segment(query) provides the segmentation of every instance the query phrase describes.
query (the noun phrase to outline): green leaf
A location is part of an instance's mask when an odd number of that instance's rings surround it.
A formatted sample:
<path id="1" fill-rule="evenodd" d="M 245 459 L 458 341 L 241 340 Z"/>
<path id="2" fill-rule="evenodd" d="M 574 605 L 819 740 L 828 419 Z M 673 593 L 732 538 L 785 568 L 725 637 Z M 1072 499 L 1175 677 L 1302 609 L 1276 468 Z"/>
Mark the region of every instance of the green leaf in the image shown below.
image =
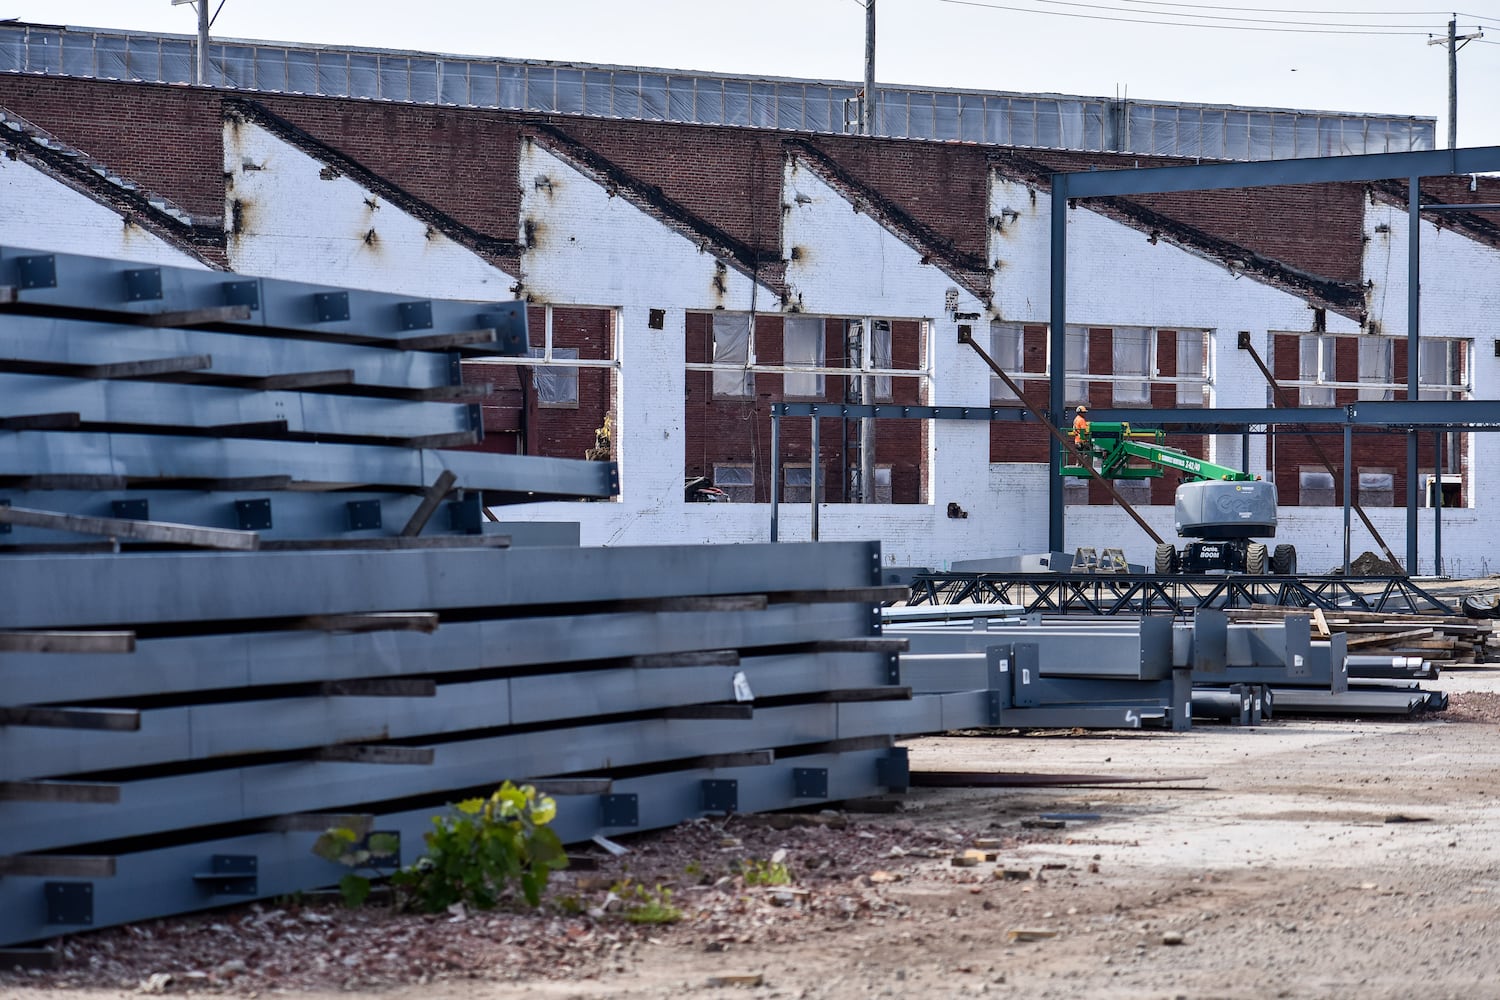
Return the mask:
<path id="1" fill-rule="evenodd" d="M 400 838 L 398 834 L 384 833 L 371 833 L 367 841 L 367 846 L 372 854 L 384 857 L 395 856 L 400 851 Z"/>
<path id="2" fill-rule="evenodd" d="M 369 897 L 371 890 L 370 879 L 351 873 L 346 875 L 341 879 L 339 884 L 344 903 L 348 908 L 355 908 L 363 904 Z"/>
<path id="3" fill-rule="evenodd" d="M 456 807 L 461 812 L 470 815 L 478 815 L 484 808 L 486 801 L 482 799 L 475 798 L 459 802 Z"/>
<path id="4" fill-rule="evenodd" d="M 549 796 L 541 796 L 530 810 L 530 821 L 537 826 L 543 826 L 549 823 L 556 815 L 557 809 L 555 800 Z"/>

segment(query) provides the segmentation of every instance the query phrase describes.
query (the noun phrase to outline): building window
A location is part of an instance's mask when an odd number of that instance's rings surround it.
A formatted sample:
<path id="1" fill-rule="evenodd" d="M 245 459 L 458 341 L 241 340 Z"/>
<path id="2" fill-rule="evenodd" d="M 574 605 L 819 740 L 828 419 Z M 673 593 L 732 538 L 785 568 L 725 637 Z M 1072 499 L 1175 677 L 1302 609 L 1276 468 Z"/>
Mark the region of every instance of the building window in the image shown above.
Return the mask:
<path id="1" fill-rule="evenodd" d="M 991 322 L 989 352 L 996 364 L 1019 385 L 1022 374 L 1024 329 L 1019 325 L 1003 323 L 997 320 Z M 1019 401 L 1017 395 L 997 376 L 992 375 L 990 379 L 990 398 L 992 403 L 1006 403 Z"/>
<path id="2" fill-rule="evenodd" d="M 1154 330 L 1145 329 L 1117 329 L 1113 331 L 1112 350 L 1112 371 L 1115 376 L 1139 376 L 1143 381 L 1117 381 L 1112 384 L 1112 397 L 1115 406 L 1150 403 L 1150 389 L 1148 379 L 1154 376 L 1155 344 Z"/>
<path id="3" fill-rule="evenodd" d="M 542 407 L 555 408 L 579 408 L 579 394 L 578 367 L 543 365 L 533 369 L 533 381 L 537 404 Z M 552 354 L 553 359 L 577 360 L 580 354 L 576 348 L 565 348 L 553 347 Z M 543 348 L 530 348 L 529 357 L 538 358 L 543 357 Z"/>
<path id="4" fill-rule="evenodd" d="M 1143 505 L 1150 505 L 1152 498 L 1152 479 L 1124 479 L 1112 481 L 1112 484 L 1117 492 L 1132 506 Z"/>
<path id="5" fill-rule="evenodd" d="M 1176 384 L 1176 406 L 1188 408 L 1199 408 L 1207 406 L 1208 359 L 1209 355 L 1209 340 L 1207 332 L 1178 330 L 1175 336 L 1176 370 L 1178 379 L 1195 379 L 1196 383 Z"/>
<path id="6" fill-rule="evenodd" d="M 1088 479 L 1076 477 L 1068 477 L 1064 482 L 1064 504 L 1069 506 L 1078 505 L 1088 505 L 1089 499 Z"/>
<path id="7" fill-rule="evenodd" d="M 892 327 L 890 322 L 885 320 L 877 320 L 873 322 L 872 357 L 873 367 L 880 369 L 893 369 Z M 876 376 L 874 380 L 874 393 L 876 401 L 890 401 L 892 397 L 892 376 Z"/>
<path id="8" fill-rule="evenodd" d="M 750 317 L 746 314 L 715 312 L 713 316 L 713 363 L 745 366 L 750 360 Z M 748 371 L 713 371 L 713 396 L 717 398 L 747 398 L 754 396 L 754 374 Z"/>
<path id="9" fill-rule="evenodd" d="M 788 316 L 784 319 L 783 332 L 784 364 L 790 367 L 821 367 L 824 363 L 824 326 L 822 318 L 801 316 Z M 787 397 L 824 398 L 824 376 L 820 374 L 800 374 L 786 373 L 784 377 L 783 393 Z"/>
<path id="10" fill-rule="evenodd" d="M 1461 398 L 1461 390 L 1464 385 L 1461 354 L 1458 340 L 1424 339 L 1419 344 L 1419 400 L 1444 400 Z"/>
<path id="11" fill-rule="evenodd" d="M 1392 384 L 1394 380 L 1394 340 L 1387 338 L 1367 336 L 1358 339 L 1358 366 L 1357 377 L 1362 386 L 1358 392 L 1358 400 L 1393 400 Z M 1372 384 L 1368 388 L 1363 386 L 1367 383 Z"/>
<path id="12" fill-rule="evenodd" d="M 713 467 L 713 485 L 725 491 L 732 502 L 755 503 L 754 469 L 750 464 L 730 463 L 723 464 L 715 463 Z"/>
<path id="13" fill-rule="evenodd" d="M 1395 505 L 1394 474 L 1387 469 L 1377 471 L 1362 471 L 1358 473 L 1358 502 L 1365 507 L 1390 507 Z"/>
<path id="14" fill-rule="evenodd" d="M 1304 506 L 1334 506 L 1336 501 L 1333 475 L 1325 469 L 1317 468 L 1304 468 L 1299 471 L 1299 505 Z"/>
<path id="15" fill-rule="evenodd" d="M 876 466 L 874 470 L 874 493 L 873 502 L 881 504 L 889 504 L 893 503 L 892 480 L 892 466 Z"/>
<path id="16" fill-rule="evenodd" d="M 811 465 L 784 465 L 783 470 L 783 500 L 787 503 L 809 503 L 811 495 Z M 820 474 L 818 489 L 819 502 L 826 500 L 826 478 Z"/>
<path id="17" fill-rule="evenodd" d="M 1088 328 L 1077 327 L 1066 330 L 1065 351 L 1065 364 L 1068 373 L 1088 374 Z M 1088 404 L 1088 382 L 1084 379 L 1065 379 L 1067 405 Z"/>
<path id="18" fill-rule="evenodd" d="M 1335 338 L 1331 336 L 1307 335 L 1299 338 L 1299 381 L 1316 385 L 1303 385 L 1300 389 L 1300 405 L 1326 407 L 1335 406 L 1335 389 L 1331 386 L 1324 387 L 1322 383 L 1330 383 L 1334 381 Z"/>
<path id="19" fill-rule="evenodd" d="M 1444 508 L 1455 508 L 1463 506 L 1461 476 L 1444 474 L 1440 477 L 1441 503 Z M 1429 474 L 1422 477 L 1423 489 L 1422 505 L 1431 508 L 1437 505 L 1439 490 L 1439 482 L 1433 475 Z"/>

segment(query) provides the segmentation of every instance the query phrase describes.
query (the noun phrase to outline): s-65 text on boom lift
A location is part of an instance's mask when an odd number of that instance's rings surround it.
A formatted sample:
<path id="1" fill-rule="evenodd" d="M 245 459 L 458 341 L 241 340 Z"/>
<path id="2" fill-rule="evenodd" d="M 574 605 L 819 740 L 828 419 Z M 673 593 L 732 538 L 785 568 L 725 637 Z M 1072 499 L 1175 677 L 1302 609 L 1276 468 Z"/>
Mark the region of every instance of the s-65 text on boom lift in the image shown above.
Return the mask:
<path id="1" fill-rule="evenodd" d="M 1132 429 L 1129 423 L 1094 422 L 1078 433 L 1078 456 L 1092 461 L 1099 478 L 1137 480 L 1160 478 L 1170 469 L 1185 479 L 1175 492 L 1174 519 L 1177 536 L 1194 540 L 1179 549 L 1168 543 L 1157 544 L 1154 569 L 1160 574 L 1223 571 L 1262 575 L 1268 572 L 1286 575 L 1296 574 L 1296 549 L 1290 544 L 1278 544 L 1271 553 L 1256 537 L 1275 538 L 1277 522 L 1277 493 L 1275 485 L 1249 473 L 1214 464 L 1162 444 L 1166 433 L 1159 429 Z M 1070 477 L 1090 477 L 1091 471 L 1077 464 L 1062 466 L 1059 474 Z"/>

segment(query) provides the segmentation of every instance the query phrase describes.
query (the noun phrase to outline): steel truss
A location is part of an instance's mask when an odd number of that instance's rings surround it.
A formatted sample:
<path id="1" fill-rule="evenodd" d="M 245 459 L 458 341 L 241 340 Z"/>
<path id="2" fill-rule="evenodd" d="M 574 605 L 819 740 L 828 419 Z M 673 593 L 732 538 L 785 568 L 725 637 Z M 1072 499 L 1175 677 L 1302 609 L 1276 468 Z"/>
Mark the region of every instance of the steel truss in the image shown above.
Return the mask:
<path id="1" fill-rule="evenodd" d="M 1019 605 L 1027 613 L 1111 615 L 1124 614 L 1162 614 L 1187 615 L 1204 608 L 1227 609 L 1263 604 L 1338 610 L 1456 614 L 1454 606 L 1428 592 L 1405 576 L 1378 577 L 1237 575 L 1160 576 L 1152 574 L 1047 574 L 1043 573 L 946 572 L 919 574 L 911 581 L 909 605 L 988 603 Z"/>

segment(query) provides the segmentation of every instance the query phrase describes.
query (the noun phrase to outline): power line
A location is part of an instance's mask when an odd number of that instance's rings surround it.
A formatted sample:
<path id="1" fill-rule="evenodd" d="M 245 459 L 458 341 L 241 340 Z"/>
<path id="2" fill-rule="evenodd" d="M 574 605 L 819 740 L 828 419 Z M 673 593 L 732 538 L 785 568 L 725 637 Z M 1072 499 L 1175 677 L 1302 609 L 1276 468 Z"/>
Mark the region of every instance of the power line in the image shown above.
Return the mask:
<path id="1" fill-rule="evenodd" d="M 1366 15 L 1373 12 L 1362 10 L 1357 11 L 1337 10 L 1308 10 L 1297 8 L 1258 8 L 1227 5 L 1168 2 L 1164 0 L 1119 0 L 1123 3 L 1191 9 L 1228 10 L 1252 13 L 1278 13 L 1346 16 Z M 1448 17 L 1449 11 L 1382 11 L 1381 14 L 1392 16 L 1431 17 Z M 1467 18 L 1474 15 L 1462 15 Z"/>
<path id="2" fill-rule="evenodd" d="M 1299 23 L 1312 24 L 1316 22 L 1291 22 L 1263 21 L 1250 25 L 1208 24 L 1177 20 L 1153 20 L 1022 7 L 971 0 L 938 0 L 949 4 L 1024 13 L 1112 22 L 1209 29 L 1333 35 L 1358 35 L 1392 37 L 1431 37 L 1435 32 L 1419 30 L 1420 26 L 1411 25 L 1369 26 L 1350 25 L 1346 28 L 1309 27 L 1305 28 L 1263 27 L 1258 24 Z M 1063 0 L 1036 0 L 1036 2 L 1103 10 L 1121 10 L 1121 8 L 1083 3 L 1068 3 Z M 1368 30 L 1387 26 L 1394 30 Z M 1229 20 L 1254 20 L 1250 19 L 1224 19 Z"/>

